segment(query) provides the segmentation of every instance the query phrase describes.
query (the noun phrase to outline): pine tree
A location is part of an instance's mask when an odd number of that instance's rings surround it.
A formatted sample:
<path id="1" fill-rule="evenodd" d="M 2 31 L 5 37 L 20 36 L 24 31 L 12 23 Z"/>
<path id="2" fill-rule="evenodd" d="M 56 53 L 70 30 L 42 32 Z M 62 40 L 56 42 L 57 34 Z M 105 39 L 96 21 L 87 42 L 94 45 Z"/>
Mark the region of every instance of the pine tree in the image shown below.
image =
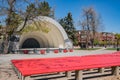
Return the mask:
<path id="1" fill-rule="evenodd" d="M 75 28 L 73 22 L 72 14 L 69 12 L 65 18 L 60 19 L 59 23 L 60 23 L 65 30 L 70 40 L 71 39 L 73 42 L 74 45 L 76 41 L 75 34 L 76 29 Z"/>
<path id="2" fill-rule="evenodd" d="M 44 1 L 40 3 L 39 4 L 37 8 L 37 14 L 39 15 L 46 16 L 50 16 L 48 17 L 52 16 L 51 11 L 51 7 L 50 7 L 48 2 Z"/>

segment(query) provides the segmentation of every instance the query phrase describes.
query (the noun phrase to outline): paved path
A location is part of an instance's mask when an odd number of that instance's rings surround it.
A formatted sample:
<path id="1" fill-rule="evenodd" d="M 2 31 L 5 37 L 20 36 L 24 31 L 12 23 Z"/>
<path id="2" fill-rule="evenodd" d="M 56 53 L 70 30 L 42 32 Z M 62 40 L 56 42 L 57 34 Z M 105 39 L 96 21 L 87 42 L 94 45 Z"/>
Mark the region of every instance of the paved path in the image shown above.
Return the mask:
<path id="1" fill-rule="evenodd" d="M 60 57 L 73 56 L 80 56 L 87 55 L 100 54 L 111 53 L 116 51 L 108 50 L 101 49 L 99 50 L 74 50 L 74 52 L 62 53 L 56 53 L 58 54 L 53 53 L 49 53 L 41 55 L 42 54 L 0 54 L 0 64 L 3 63 L 8 62 L 12 59 L 18 59 L 31 58 L 42 58 L 55 57 Z"/>
<path id="2" fill-rule="evenodd" d="M 117 51 L 113 51 L 101 49 L 99 50 L 75 50 L 74 52 L 70 53 L 57 53 L 59 54 L 52 53 L 48 53 L 44 55 L 38 54 L 0 54 L 0 80 L 19 80 L 15 74 L 11 66 L 10 60 L 14 59 L 18 59 L 33 58 L 44 58 L 53 57 L 57 57 L 72 56 L 81 56 L 86 55 L 99 54 L 112 53 Z M 120 79 L 112 79 L 115 80 L 120 80 Z M 107 78 L 106 80 L 108 80 Z"/>

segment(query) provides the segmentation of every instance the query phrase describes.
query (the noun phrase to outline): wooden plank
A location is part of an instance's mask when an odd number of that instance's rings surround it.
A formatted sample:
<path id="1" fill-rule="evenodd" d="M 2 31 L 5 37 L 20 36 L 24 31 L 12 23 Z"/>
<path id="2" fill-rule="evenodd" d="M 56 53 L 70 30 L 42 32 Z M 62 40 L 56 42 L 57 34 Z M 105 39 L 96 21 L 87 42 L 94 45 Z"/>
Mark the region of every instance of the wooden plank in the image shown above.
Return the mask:
<path id="1" fill-rule="evenodd" d="M 59 72 L 60 75 L 63 75 L 65 73 L 63 72 Z"/>
<path id="2" fill-rule="evenodd" d="M 30 77 L 36 79 L 34 80 L 38 79 L 42 79 L 49 78 L 53 78 L 58 77 L 65 76 L 65 74 L 56 74 L 52 75 L 46 75 L 42 76 L 32 77 Z"/>
<path id="3" fill-rule="evenodd" d="M 90 69 L 90 71 L 94 71 L 94 69 Z"/>
<path id="4" fill-rule="evenodd" d="M 54 72 L 56 73 L 51 73 L 41 74 L 31 75 L 31 77 L 43 76 L 49 75 L 53 75 L 60 74 L 59 72 Z"/>
<path id="5" fill-rule="evenodd" d="M 25 80 L 35 80 L 29 76 L 27 76 L 26 75 Z"/>
<path id="6" fill-rule="evenodd" d="M 103 73 L 97 73 L 91 74 L 83 75 L 84 78 L 89 77 L 100 76 L 110 74 L 113 72 L 105 72 Z"/>
<path id="7" fill-rule="evenodd" d="M 104 71 L 111 71 L 113 69 L 111 68 L 104 68 Z"/>
<path id="8" fill-rule="evenodd" d="M 50 80 L 68 80 L 75 79 L 75 76 L 71 77 L 68 78 L 66 77 L 59 78 L 49 79 Z"/>
<path id="9" fill-rule="evenodd" d="M 117 80 L 115 76 L 112 75 L 112 76 L 99 77 L 95 78 L 91 78 L 89 79 L 90 78 L 84 80 Z"/>
<path id="10" fill-rule="evenodd" d="M 94 73 L 94 72 L 98 72 L 98 70 L 94 70 L 90 71 L 91 70 L 87 71 L 86 70 L 82 72 L 84 73 L 82 74 Z"/>

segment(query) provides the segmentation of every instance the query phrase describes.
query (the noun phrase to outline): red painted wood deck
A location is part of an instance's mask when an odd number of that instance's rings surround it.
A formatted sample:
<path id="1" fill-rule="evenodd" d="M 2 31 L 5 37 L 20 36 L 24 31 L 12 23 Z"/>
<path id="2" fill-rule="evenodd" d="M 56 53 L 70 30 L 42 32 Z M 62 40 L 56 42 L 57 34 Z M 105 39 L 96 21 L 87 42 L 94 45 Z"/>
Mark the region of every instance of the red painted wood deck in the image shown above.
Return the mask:
<path id="1" fill-rule="evenodd" d="M 14 66 L 21 72 L 23 76 L 28 76 L 38 74 L 43 74 L 48 73 L 59 72 L 66 71 L 77 70 L 81 70 L 95 68 L 107 67 L 116 66 L 120 66 L 120 52 L 115 52 L 117 53 L 109 54 L 95 55 L 83 56 L 79 57 L 81 56 L 67 57 L 52 58 L 48 58 L 32 59 L 27 59 L 13 60 L 11 61 Z"/>

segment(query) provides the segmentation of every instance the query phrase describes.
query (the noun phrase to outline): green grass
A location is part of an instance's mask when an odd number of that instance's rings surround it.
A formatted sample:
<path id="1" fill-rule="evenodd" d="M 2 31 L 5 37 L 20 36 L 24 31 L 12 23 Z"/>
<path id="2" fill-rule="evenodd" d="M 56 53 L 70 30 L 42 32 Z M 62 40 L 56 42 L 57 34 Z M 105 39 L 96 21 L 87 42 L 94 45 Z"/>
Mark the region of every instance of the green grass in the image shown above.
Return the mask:
<path id="1" fill-rule="evenodd" d="M 76 50 L 97 50 L 102 48 L 90 48 L 87 49 L 83 48 L 85 49 L 78 48 L 73 49 Z"/>
<path id="2" fill-rule="evenodd" d="M 117 48 L 107 48 L 104 50 L 117 50 Z"/>

